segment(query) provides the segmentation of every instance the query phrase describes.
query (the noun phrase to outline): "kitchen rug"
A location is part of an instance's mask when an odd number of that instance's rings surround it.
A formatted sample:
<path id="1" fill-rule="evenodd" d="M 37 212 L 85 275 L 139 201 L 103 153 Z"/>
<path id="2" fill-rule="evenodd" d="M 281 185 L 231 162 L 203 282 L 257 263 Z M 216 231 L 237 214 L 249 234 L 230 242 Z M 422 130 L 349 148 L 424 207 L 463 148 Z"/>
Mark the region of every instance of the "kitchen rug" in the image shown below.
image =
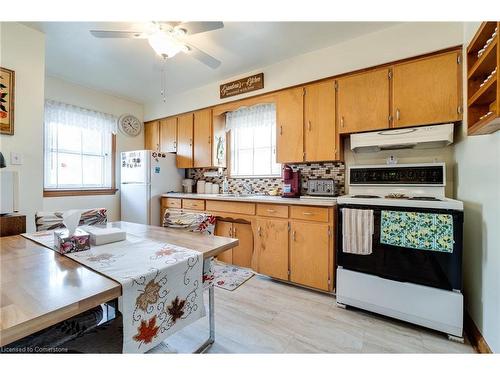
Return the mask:
<path id="1" fill-rule="evenodd" d="M 253 277 L 255 273 L 248 269 L 240 267 L 219 262 L 213 262 L 214 280 L 214 285 L 218 287 L 226 290 L 233 291 L 239 287 L 248 280 Z"/>

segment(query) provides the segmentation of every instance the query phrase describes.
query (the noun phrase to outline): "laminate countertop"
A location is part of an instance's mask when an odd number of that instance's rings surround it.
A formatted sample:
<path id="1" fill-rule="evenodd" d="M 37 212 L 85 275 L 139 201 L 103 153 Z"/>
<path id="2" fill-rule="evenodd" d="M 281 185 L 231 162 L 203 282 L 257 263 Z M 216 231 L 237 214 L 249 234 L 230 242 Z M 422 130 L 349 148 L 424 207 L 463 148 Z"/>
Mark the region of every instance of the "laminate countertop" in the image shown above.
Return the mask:
<path id="1" fill-rule="evenodd" d="M 207 200 L 230 201 L 246 202 L 259 203 L 295 205 L 316 206 L 322 206 L 331 207 L 336 205 L 336 198 L 325 198 L 304 196 L 299 198 L 284 198 L 280 196 L 258 195 L 244 195 L 222 194 L 207 194 L 185 193 L 166 193 L 161 195 L 164 197 L 170 198 L 199 199 Z"/>

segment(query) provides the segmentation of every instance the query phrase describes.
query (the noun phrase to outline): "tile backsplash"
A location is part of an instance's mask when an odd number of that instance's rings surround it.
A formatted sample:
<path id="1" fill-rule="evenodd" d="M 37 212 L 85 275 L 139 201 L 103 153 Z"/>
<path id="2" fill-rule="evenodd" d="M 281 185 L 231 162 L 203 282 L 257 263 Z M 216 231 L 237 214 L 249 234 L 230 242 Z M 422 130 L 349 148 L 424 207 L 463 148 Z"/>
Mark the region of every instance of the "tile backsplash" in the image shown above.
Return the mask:
<path id="1" fill-rule="evenodd" d="M 291 165 L 294 171 L 300 170 L 301 174 L 301 194 L 307 194 L 307 182 L 309 179 L 322 178 L 334 179 L 337 183 L 339 196 L 344 194 L 345 170 L 345 166 L 343 162 L 319 162 L 317 163 L 311 163 L 295 164 Z M 245 181 L 251 184 L 254 192 L 264 193 L 274 188 L 279 188 L 281 192 L 282 180 L 279 176 L 275 178 L 228 178 L 229 193 L 241 193 L 245 191 L 242 186 Z M 218 183 L 222 189 L 223 176 L 215 177 L 204 177 L 203 173 L 211 169 L 194 168 L 196 169 L 186 169 L 186 177 L 196 180 L 204 180 L 207 182 Z M 223 173 L 228 173 L 226 168 Z"/>

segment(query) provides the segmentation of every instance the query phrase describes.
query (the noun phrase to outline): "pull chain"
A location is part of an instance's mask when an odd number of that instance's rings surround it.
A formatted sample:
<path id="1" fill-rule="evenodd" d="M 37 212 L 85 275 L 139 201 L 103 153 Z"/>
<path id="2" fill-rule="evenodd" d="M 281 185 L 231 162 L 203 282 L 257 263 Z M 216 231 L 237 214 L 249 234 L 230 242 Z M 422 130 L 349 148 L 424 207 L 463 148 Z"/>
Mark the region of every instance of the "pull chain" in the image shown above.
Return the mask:
<path id="1" fill-rule="evenodd" d="M 163 56 L 163 58 L 161 70 L 161 80 L 160 78 L 161 85 L 160 94 L 162 98 L 164 103 L 166 102 L 166 67 L 167 57 L 165 56 Z"/>

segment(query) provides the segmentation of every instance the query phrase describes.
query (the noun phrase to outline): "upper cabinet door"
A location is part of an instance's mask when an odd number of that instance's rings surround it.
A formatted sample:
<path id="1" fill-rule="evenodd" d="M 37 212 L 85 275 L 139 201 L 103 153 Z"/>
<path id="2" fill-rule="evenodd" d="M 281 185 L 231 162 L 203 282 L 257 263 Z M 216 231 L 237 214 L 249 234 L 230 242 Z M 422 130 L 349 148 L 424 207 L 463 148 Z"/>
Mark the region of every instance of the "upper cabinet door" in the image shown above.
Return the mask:
<path id="1" fill-rule="evenodd" d="M 176 159 L 178 168 L 192 168 L 193 166 L 193 113 L 179 116 L 178 115 L 177 151 L 177 157 Z"/>
<path id="2" fill-rule="evenodd" d="M 337 134 L 335 126 L 335 94 L 334 81 L 330 80 L 324 82 L 305 86 L 304 114 L 305 150 L 305 161 L 326 161 L 338 159 L 337 140 Z"/>
<path id="3" fill-rule="evenodd" d="M 304 89 L 301 87 L 282 91 L 277 94 L 276 106 L 277 114 L 276 132 L 277 138 L 277 153 L 276 162 L 281 163 L 302 162 L 304 150 L 303 135 L 304 125 L 303 127 L 304 105 Z"/>
<path id="4" fill-rule="evenodd" d="M 194 168 L 208 167 L 212 166 L 212 109 L 205 109 L 194 112 L 194 117 Z"/>
<path id="5" fill-rule="evenodd" d="M 145 149 L 148 150 L 159 151 L 160 147 L 159 136 L 159 121 L 153 121 L 145 123 L 144 129 L 145 145 Z"/>
<path id="6" fill-rule="evenodd" d="M 171 117 L 166 119 L 160 120 L 160 150 L 163 152 L 168 152 L 175 153 L 177 150 L 177 117 Z"/>
<path id="7" fill-rule="evenodd" d="M 353 133 L 389 128 L 390 103 L 390 88 L 389 69 L 385 68 L 348 76 L 338 79 L 337 98 L 339 133 Z"/>
<path id="8" fill-rule="evenodd" d="M 393 71 L 393 109 L 394 127 L 400 127 L 441 123 L 458 121 L 462 118 L 460 109 L 461 103 L 461 65 L 459 61 L 459 51 L 452 52 L 395 65 Z"/>

